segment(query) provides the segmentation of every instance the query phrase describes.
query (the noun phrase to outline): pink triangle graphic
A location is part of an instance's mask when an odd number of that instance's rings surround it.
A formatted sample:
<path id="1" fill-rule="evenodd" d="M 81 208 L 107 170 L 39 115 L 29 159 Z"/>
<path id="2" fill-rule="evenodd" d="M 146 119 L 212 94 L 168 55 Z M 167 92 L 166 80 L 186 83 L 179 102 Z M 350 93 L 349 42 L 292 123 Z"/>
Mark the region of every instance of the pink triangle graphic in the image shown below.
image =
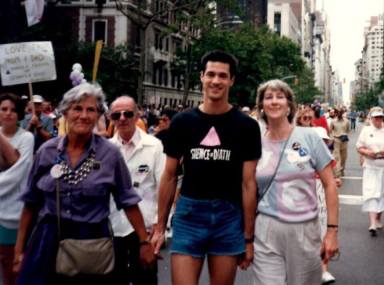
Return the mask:
<path id="1" fill-rule="evenodd" d="M 209 146 L 216 146 L 221 145 L 221 142 L 217 133 L 214 127 L 211 127 L 211 128 L 205 137 L 201 142 L 200 145 Z"/>

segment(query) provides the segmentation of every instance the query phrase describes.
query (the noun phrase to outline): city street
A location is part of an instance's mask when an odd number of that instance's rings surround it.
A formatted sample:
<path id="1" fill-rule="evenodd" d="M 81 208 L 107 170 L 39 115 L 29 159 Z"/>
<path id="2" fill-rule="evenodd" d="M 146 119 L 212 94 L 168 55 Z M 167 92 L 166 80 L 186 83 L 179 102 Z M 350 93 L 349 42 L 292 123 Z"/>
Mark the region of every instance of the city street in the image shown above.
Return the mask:
<path id="1" fill-rule="evenodd" d="M 343 180 L 343 187 L 339 190 L 340 196 L 340 221 L 339 238 L 341 255 L 339 260 L 330 263 L 330 272 L 336 277 L 336 284 L 361 285 L 384 285 L 383 255 L 384 249 L 384 230 L 375 238 L 370 237 L 368 230 L 368 215 L 361 212 L 361 184 L 362 170 L 359 164 L 359 157 L 355 149 L 355 143 L 362 126 L 358 123 L 356 132 L 351 132 L 348 153 L 346 176 Z M 169 261 L 169 254 L 166 249 L 162 253 L 165 259 L 159 262 L 159 285 L 167 285 L 171 284 L 170 278 Z M 235 285 L 246 285 L 250 284 L 249 272 L 242 272 L 239 269 Z M 205 265 L 200 282 L 201 285 L 209 284 L 207 267 Z"/>
<path id="2" fill-rule="evenodd" d="M 330 270 L 335 277 L 337 284 L 360 285 L 382 285 L 384 282 L 383 257 L 384 247 L 384 230 L 375 238 L 370 237 L 368 230 L 368 219 L 367 215 L 361 212 L 361 180 L 362 172 L 359 162 L 359 158 L 354 146 L 360 130 L 362 126 L 358 124 L 356 132 L 351 133 L 349 143 L 346 176 L 343 180 L 343 187 L 339 189 L 340 195 L 340 221 L 339 236 L 341 256 L 339 260 L 330 263 Z M 169 253 L 166 249 L 161 252 L 165 260 L 159 261 L 159 285 L 170 285 L 170 257 Z M 249 272 L 244 272 L 239 270 L 236 280 L 236 285 L 246 285 L 250 284 Z M 204 267 L 200 283 L 201 285 L 209 284 L 207 266 Z"/>

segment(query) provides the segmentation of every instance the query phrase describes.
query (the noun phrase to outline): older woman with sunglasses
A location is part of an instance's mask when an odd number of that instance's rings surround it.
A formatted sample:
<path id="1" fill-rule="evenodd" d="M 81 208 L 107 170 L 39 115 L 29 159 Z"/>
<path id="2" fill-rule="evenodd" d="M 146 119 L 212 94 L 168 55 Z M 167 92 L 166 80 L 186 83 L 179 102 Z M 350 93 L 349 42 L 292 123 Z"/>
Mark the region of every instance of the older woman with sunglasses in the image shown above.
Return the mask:
<path id="1" fill-rule="evenodd" d="M 370 222 L 369 231 L 372 236 L 377 236 L 377 229 L 381 229 L 383 226 L 380 221 L 382 213 L 384 210 L 384 127 L 383 123 L 384 113 L 382 108 L 378 107 L 373 107 L 370 112 L 370 117 L 371 125 L 364 127 L 359 136 L 356 146 L 359 153 L 364 156 L 363 169 L 363 196 L 364 202 L 362 208 L 363 212 L 368 212 Z"/>
<path id="2" fill-rule="evenodd" d="M 80 284 L 106 284 L 111 281 L 113 277 L 111 273 L 100 274 L 83 272 L 74 275 L 58 273 L 56 258 L 61 238 L 86 240 L 112 237 L 108 220 L 110 196 L 112 194 L 118 208 L 123 209 L 144 245 L 140 248 L 141 258 L 145 266 L 150 266 L 155 260 L 152 246 L 146 241 L 148 237 L 145 228 L 142 216 L 137 204 L 141 200 L 133 189 L 129 173 L 123 158 L 119 150 L 104 138 L 93 133 L 93 128 L 103 111 L 104 95 L 100 87 L 84 82 L 65 93 L 58 109 L 63 113 L 68 125 L 68 131 L 66 136 L 52 139 L 44 144 L 37 153 L 25 192 L 22 197 L 24 204 L 15 253 L 15 270 L 21 268 L 17 284 L 21 285 Z M 93 265 L 95 260 L 89 260 Z"/>
<path id="3" fill-rule="evenodd" d="M 258 206 L 259 214 L 256 219 L 254 248 L 255 254 L 252 270 L 253 274 L 253 284 L 269 284 L 280 285 L 293 284 L 297 285 L 320 284 L 322 272 L 321 265 L 321 256 L 327 260 L 337 254 L 338 248 L 337 232 L 338 228 L 338 199 L 335 182 L 332 173 L 331 166 L 332 156 L 326 146 L 312 128 L 295 127 L 292 122 L 296 111 L 293 92 L 287 84 L 280 80 L 270 80 L 259 87 L 257 94 L 257 105 L 264 121 L 267 125 L 267 130 L 262 137 L 263 153 L 257 167 L 256 174 L 259 201 Z M 325 190 L 326 202 L 328 209 L 327 223 L 328 229 L 322 242 L 321 239 L 316 191 L 315 173 L 318 173 Z"/>
<path id="4" fill-rule="evenodd" d="M 2 271 L 3 281 L 3 285 L 14 285 L 16 280 L 16 276 L 12 271 L 12 266 L 14 255 L 14 246 L 16 242 L 17 231 L 19 224 L 19 219 L 23 205 L 20 200 L 21 190 L 25 185 L 27 176 L 32 165 L 32 161 L 34 142 L 33 135 L 18 126 L 18 121 L 24 117 L 24 104 L 22 104 L 21 99 L 15 95 L 10 93 L 0 94 L 0 150 L 9 162 L 5 170 L 0 170 L 0 271 Z"/>

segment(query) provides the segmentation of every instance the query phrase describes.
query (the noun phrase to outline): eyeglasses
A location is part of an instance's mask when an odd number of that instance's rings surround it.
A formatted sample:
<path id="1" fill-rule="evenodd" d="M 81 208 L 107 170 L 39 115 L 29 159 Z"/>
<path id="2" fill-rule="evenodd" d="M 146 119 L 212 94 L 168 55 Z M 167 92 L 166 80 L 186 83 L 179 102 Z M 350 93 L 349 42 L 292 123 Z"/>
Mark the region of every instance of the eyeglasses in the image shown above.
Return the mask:
<path id="1" fill-rule="evenodd" d="M 111 119 L 115 121 L 119 120 L 121 116 L 122 113 L 125 119 L 133 118 L 134 116 L 134 112 L 132 111 L 121 111 L 119 112 L 114 112 L 110 114 Z"/>
<path id="2" fill-rule="evenodd" d="M 304 116 L 301 118 L 305 121 L 311 120 L 314 118 L 311 116 Z"/>

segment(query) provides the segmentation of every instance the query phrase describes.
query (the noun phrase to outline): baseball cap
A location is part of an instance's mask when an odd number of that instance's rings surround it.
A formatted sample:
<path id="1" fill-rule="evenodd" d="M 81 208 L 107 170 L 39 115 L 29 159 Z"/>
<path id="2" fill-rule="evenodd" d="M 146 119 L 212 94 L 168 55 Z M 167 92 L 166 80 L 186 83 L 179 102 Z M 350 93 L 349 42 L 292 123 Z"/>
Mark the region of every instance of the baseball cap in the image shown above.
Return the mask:
<path id="1" fill-rule="evenodd" d="M 383 109 L 380 107 L 373 107 L 371 110 L 370 117 L 384 117 Z"/>
<path id="2" fill-rule="evenodd" d="M 44 98 L 40 95 L 33 95 L 33 103 L 40 103 L 44 102 Z"/>
<path id="3" fill-rule="evenodd" d="M 313 128 L 317 134 L 318 134 L 320 138 L 325 139 L 331 140 L 330 139 L 330 138 L 327 133 L 326 129 L 322 127 L 313 127 Z"/>
<path id="4" fill-rule="evenodd" d="M 241 110 L 243 111 L 241 112 L 250 112 L 250 108 L 248 106 L 244 106 Z"/>

